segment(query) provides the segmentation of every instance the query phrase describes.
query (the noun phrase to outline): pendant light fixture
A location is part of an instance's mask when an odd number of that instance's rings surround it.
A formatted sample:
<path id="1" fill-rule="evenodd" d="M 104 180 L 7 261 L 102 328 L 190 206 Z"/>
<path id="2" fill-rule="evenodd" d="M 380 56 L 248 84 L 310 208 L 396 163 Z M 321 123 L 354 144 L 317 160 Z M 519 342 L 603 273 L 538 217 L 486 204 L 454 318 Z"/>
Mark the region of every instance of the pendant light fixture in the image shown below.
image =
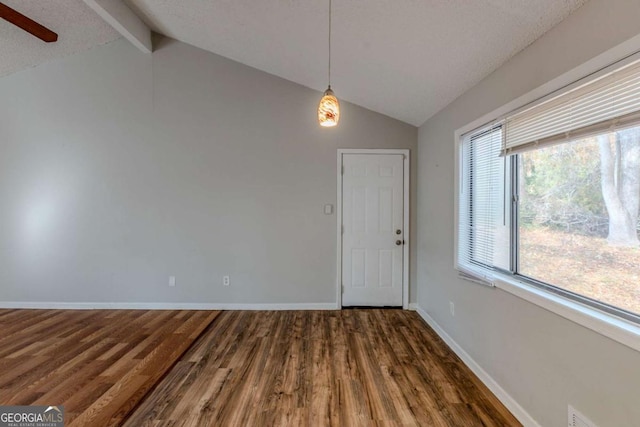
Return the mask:
<path id="1" fill-rule="evenodd" d="M 331 29 L 332 1 L 329 0 L 329 24 L 328 53 L 329 53 L 328 60 L 328 87 L 319 103 L 318 110 L 318 119 L 320 126 L 327 127 L 332 127 L 337 125 L 339 120 L 340 112 L 339 102 L 331 88 Z"/>

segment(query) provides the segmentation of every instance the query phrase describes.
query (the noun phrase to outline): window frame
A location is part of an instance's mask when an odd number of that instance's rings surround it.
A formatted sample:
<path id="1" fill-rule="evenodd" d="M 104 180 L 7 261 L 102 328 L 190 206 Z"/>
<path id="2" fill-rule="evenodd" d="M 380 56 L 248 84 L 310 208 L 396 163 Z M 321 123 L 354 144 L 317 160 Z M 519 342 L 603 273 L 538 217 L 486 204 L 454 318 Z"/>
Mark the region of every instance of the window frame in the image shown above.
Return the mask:
<path id="1" fill-rule="evenodd" d="M 455 228 L 454 251 L 454 266 L 466 280 L 468 280 L 491 287 L 495 286 L 493 282 L 494 278 L 490 273 L 494 267 L 480 261 L 475 260 L 470 255 L 468 262 L 464 262 L 459 259 L 460 235 L 459 212 L 462 196 L 466 198 L 465 208 L 470 208 L 473 204 L 473 195 L 471 182 L 461 178 L 461 172 L 467 171 L 471 174 L 472 157 L 471 140 L 474 136 L 479 136 L 483 134 L 489 134 L 502 125 L 498 123 L 490 123 L 482 126 L 475 132 L 470 132 L 460 137 L 459 142 L 456 147 L 456 156 L 457 160 L 455 171 L 456 186 L 459 190 L 455 202 Z M 471 228 L 468 235 L 466 249 L 470 252 L 474 252 L 472 245 L 475 240 L 472 236 L 473 232 Z M 468 142 L 470 146 L 462 151 L 463 145 Z M 468 222 L 471 223 L 471 217 Z"/>
<path id="2" fill-rule="evenodd" d="M 625 310 L 517 273 L 519 247 L 517 235 L 518 231 L 517 172 L 517 157 L 512 155 L 511 186 L 511 210 L 510 272 L 494 268 L 489 278 L 461 264 L 459 257 L 460 220 L 459 213 L 464 182 L 460 174 L 464 171 L 463 145 L 475 130 L 492 127 L 503 120 L 506 116 L 534 105 L 583 84 L 625 64 L 640 59 L 640 37 L 632 44 L 623 44 L 576 68 L 458 129 L 454 133 L 455 142 L 454 183 L 456 190 L 454 210 L 454 267 L 461 279 L 492 286 L 498 290 L 507 292 L 579 324 L 640 352 L 640 316 Z"/>
<path id="3" fill-rule="evenodd" d="M 472 216 L 474 203 L 473 171 L 476 166 L 475 159 L 474 148 L 471 143 L 474 137 L 479 138 L 486 135 L 489 135 L 494 132 L 499 128 L 503 133 L 502 124 L 487 126 L 475 134 L 469 135 L 468 141 L 469 145 L 468 155 L 469 159 L 469 179 L 468 186 L 465 185 L 467 192 L 467 201 L 470 213 L 469 220 L 470 227 L 468 239 L 469 251 L 473 254 L 477 252 L 474 247 L 478 242 L 474 235 L 474 214 Z M 496 267 L 476 259 L 472 254 L 469 259 L 471 266 L 481 269 L 486 269 L 488 270 L 496 268 Z"/>
<path id="4" fill-rule="evenodd" d="M 505 274 L 512 274 L 514 266 L 514 261 L 511 250 L 508 259 L 509 266 L 505 268 L 488 264 L 469 256 L 468 263 L 456 258 L 456 267 L 463 274 L 471 275 L 475 279 L 488 286 L 493 286 L 494 274 L 486 274 L 493 272 Z M 510 224 L 502 226 L 508 229 L 510 247 L 514 242 L 515 234 L 511 222 L 513 214 L 513 197 L 511 193 L 514 186 L 511 175 L 514 165 L 512 155 L 504 158 L 504 167 L 501 172 L 502 178 L 504 180 L 502 189 L 503 207 L 503 221 Z M 469 145 L 464 150 L 469 153 L 467 158 L 462 152 L 459 157 L 460 163 L 460 174 L 467 170 L 471 176 L 473 162 L 471 155 L 473 148 L 471 144 L 475 138 L 480 138 L 499 129 L 501 133 L 501 138 L 504 137 L 504 127 L 502 122 L 494 122 L 466 134 L 461 138 L 459 146 Z M 473 204 L 474 200 L 472 180 L 460 179 L 461 175 L 456 177 L 460 180 L 460 196 L 465 195 L 465 208 L 470 208 Z M 473 249 L 472 226 L 469 232 L 468 242 L 465 246 L 471 252 L 475 252 Z M 459 226 L 459 208 L 461 197 L 456 200 L 456 230 Z M 460 234 L 456 231 L 456 257 L 460 255 L 458 251 Z M 468 223 L 473 224 L 471 216 Z M 467 169 L 465 163 L 470 165 Z"/>
<path id="5" fill-rule="evenodd" d="M 458 266 L 472 271 L 477 269 L 510 275 L 529 284 L 557 294 L 575 301 L 609 313 L 640 325 L 640 313 L 635 313 L 597 299 L 566 289 L 562 287 L 522 273 L 520 269 L 520 228 L 519 221 L 520 217 L 519 170 L 520 165 L 519 158 L 522 154 L 516 154 L 507 156 L 502 174 L 511 181 L 510 189 L 503 201 L 502 210 L 510 209 L 510 213 L 505 219 L 509 224 L 510 232 L 509 251 L 510 265 L 508 270 L 474 259 L 474 245 L 478 243 L 473 234 L 475 193 L 474 188 L 475 147 L 473 141 L 498 130 L 503 131 L 502 125 L 498 123 L 483 127 L 465 136 L 462 142 L 463 149 L 467 156 L 465 161 L 464 153 L 461 157 L 468 167 L 461 169 L 462 173 L 469 176 L 460 178 L 464 186 L 465 205 L 469 213 L 468 221 L 470 225 L 466 239 L 465 246 L 471 254 L 466 263 L 460 262 Z M 506 167 L 506 162 L 510 162 L 510 167 Z M 511 201 L 510 206 L 507 206 L 507 200 Z M 563 144 L 572 143 L 569 141 Z M 459 235 L 460 240 L 463 235 Z"/>
<path id="6" fill-rule="evenodd" d="M 570 299 L 576 302 L 590 306 L 595 309 L 603 311 L 615 316 L 618 316 L 626 320 L 640 325 L 640 313 L 635 313 L 613 305 L 590 297 L 535 278 L 521 273 L 519 270 L 520 265 L 519 260 L 520 253 L 519 224 L 520 195 L 518 193 L 519 187 L 519 164 L 518 159 L 522 154 L 511 155 L 512 163 L 511 177 L 513 181 L 512 192 L 512 239 L 510 249 L 512 252 L 512 264 L 510 273 L 516 278 L 529 284 Z M 563 144 L 572 143 L 570 141 L 563 143 Z"/>

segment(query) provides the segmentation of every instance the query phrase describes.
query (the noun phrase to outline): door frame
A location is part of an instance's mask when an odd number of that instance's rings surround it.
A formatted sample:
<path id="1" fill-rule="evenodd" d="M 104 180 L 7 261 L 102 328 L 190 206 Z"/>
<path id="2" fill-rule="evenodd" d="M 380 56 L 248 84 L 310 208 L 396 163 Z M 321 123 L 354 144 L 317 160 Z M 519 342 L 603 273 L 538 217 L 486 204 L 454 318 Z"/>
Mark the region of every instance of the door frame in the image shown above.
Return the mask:
<path id="1" fill-rule="evenodd" d="M 409 303 L 409 285 L 410 221 L 410 149 L 337 149 L 337 199 L 336 203 L 337 225 L 337 252 L 336 285 L 337 309 L 342 309 L 342 231 L 343 221 L 342 206 L 343 194 L 342 190 L 343 184 L 343 155 L 348 154 L 390 154 L 403 155 L 403 167 L 404 171 L 403 182 L 403 235 L 405 242 L 403 246 L 402 301 L 403 309 L 408 309 Z"/>

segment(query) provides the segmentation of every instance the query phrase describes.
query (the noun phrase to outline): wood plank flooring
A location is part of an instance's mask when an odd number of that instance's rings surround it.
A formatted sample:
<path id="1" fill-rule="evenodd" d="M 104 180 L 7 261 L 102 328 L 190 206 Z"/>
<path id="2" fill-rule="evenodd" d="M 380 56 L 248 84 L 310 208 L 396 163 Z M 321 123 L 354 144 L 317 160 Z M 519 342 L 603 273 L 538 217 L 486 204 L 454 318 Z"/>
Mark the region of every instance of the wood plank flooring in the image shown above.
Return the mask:
<path id="1" fill-rule="evenodd" d="M 130 427 L 153 426 L 449 426 L 463 427 L 486 426 L 520 426 L 517 421 L 426 324 L 413 312 L 397 310 L 346 310 L 342 311 L 222 312 L 200 338 L 131 415 L 125 424 Z"/>
<path id="2" fill-rule="evenodd" d="M 66 426 L 120 426 L 127 415 L 194 342 L 219 313 L 208 311 L 126 311 L 104 310 L 71 311 L 67 310 L 0 310 L 0 405 L 64 405 Z"/>

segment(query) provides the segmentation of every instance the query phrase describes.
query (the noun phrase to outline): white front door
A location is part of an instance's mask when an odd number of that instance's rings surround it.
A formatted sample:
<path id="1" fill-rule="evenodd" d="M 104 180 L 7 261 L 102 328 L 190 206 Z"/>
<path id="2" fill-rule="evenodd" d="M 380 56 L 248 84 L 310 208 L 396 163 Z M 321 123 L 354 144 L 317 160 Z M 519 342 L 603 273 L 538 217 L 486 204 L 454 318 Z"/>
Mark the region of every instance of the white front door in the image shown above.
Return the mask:
<path id="1" fill-rule="evenodd" d="M 342 283 L 343 287 L 342 306 L 403 306 L 403 291 L 404 199 L 404 156 L 400 154 L 343 154 L 342 201 Z"/>

